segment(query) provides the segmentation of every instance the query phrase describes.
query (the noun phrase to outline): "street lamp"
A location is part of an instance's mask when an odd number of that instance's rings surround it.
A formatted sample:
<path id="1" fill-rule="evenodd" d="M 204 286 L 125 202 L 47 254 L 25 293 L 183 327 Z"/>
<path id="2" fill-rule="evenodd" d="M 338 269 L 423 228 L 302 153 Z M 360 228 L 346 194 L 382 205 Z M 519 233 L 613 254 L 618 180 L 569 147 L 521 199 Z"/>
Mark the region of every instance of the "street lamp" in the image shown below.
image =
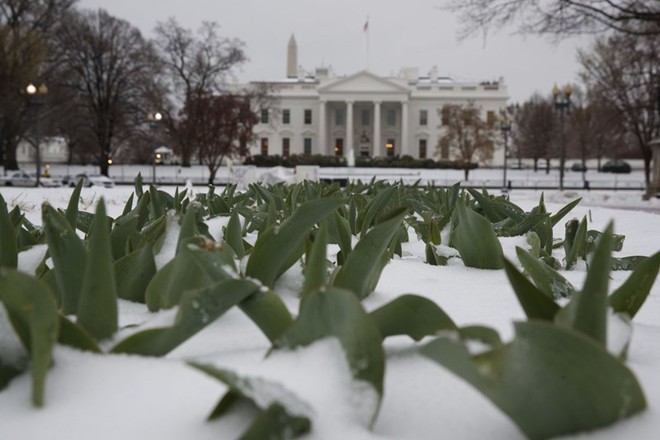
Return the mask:
<path id="1" fill-rule="evenodd" d="M 504 141 L 504 151 L 503 174 L 503 179 L 502 190 L 505 194 L 508 188 L 507 183 L 507 168 L 508 146 L 508 139 L 512 129 L 512 119 L 508 111 L 500 110 L 500 129 L 502 133 Z"/>
<path id="2" fill-rule="evenodd" d="M 561 192 L 564 188 L 563 183 L 564 179 L 566 148 L 566 142 L 564 125 L 565 115 L 566 113 L 570 112 L 571 99 L 572 89 L 570 85 L 565 85 L 562 90 L 555 84 L 552 90 L 554 101 L 555 109 L 559 111 L 560 115 L 560 172 L 559 189 Z"/>
<path id="3" fill-rule="evenodd" d="M 40 142 L 40 112 L 45 102 L 45 98 L 48 92 L 48 88 L 43 83 L 38 87 L 31 83 L 26 86 L 25 91 L 28 97 L 28 104 L 34 110 L 35 126 L 36 160 L 36 181 L 35 185 L 39 188 L 41 181 L 40 179 L 41 175 L 41 165 Z"/>
<path id="4" fill-rule="evenodd" d="M 160 163 L 160 154 L 156 152 L 155 141 L 155 137 L 158 126 L 163 117 L 159 111 L 154 113 L 148 113 L 147 118 L 150 127 L 151 133 L 151 145 L 153 146 L 155 155 L 152 162 L 152 182 L 155 186 L 156 182 L 156 166 L 159 161 Z"/>

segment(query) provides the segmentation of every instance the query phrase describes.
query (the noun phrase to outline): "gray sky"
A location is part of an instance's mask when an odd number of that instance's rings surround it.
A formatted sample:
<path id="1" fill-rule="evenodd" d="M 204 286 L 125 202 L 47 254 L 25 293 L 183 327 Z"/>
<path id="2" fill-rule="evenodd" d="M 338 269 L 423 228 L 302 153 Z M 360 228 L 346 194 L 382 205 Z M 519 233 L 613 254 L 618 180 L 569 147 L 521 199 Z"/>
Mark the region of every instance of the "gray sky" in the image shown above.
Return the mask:
<path id="1" fill-rule="evenodd" d="M 292 32 L 298 43 L 298 63 L 309 71 L 320 65 L 331 65 L 337 75 L 349 75 L 365 69 L 380 75 L 396 75 L 402 67 L 418 67 L 420 74 L 426 74 L 437 64 L 439 75 L 451 75 L 458 79 L 495 80 L 504 76 L 512 101 L 526 101 L 534 92 L 549 93 L 555 81 L 559 84 L 578 81 L 579 66 L 576 60 L 576 47 L 588 48 L 589 38 L 573 39 L 554 44 L 547 39 L 512 35 L 514 28 L 508 28 L 496 33 L 491 32 L 486 39 L 474 37 L 462 42 L 457 41 L 458 20 L 456 16 L 439 8 L 444 0 L 384 1 L 380 0 L 198 0 L 79 0 L 78 7 L 90 9 L 103 8 L 113 15 L 125 19 L 140 29 L 150 39 L 156 23 L 174 17 L 186 28 L 197 29 L 203 20 L 219 22 L 223 36 L 238 38 L 245 43 L 249 61 L 235 72 L 239 81 L 282 79 L 286 73 L 286 47 Z M 368 33 L 363 30 L 368 17 Z"/>

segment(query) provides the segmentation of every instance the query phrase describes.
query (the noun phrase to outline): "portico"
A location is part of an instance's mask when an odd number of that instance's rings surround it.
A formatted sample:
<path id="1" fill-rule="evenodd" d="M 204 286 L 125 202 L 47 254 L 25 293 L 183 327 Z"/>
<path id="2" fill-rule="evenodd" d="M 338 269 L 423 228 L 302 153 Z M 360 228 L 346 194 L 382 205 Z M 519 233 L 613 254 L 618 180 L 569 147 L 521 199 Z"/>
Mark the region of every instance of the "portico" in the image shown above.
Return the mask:
<path id="1" fill-rule="evenodd" d="M 408 110 L 409 89 L 364 71 L 351 76 L 337 80 L 319 88 L 319 153 L 340 155 L 346 157 L 351 154 L 355 156 L 378 156 L 407 154 L 407 134 L 409 130 Z M 384 139 L 383 126 L 387 126 L 390 130 L 400 134 L 394 138 L 388 137 L 386 143 Z M 392 148 L 387 148 L 388 143 Z"/>

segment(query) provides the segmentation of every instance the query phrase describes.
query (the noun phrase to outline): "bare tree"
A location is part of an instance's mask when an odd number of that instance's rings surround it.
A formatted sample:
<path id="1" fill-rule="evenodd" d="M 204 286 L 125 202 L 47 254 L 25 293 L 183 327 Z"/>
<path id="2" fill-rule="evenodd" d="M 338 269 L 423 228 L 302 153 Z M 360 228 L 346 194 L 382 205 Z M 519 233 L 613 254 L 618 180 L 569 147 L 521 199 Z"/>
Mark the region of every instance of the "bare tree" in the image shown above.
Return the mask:
<path id="1" fill-rule="evenodd" d="M 254 125 L 258 123 L 259 119 L 258 115 L 252 110 L 249 98 L 244 96 L 227 94 L 218 96 L 195 96 L 188 100 L 183 112 L 181 123 L 187 131 L 194 134 L 192 138 L 192 145 L 198 150 L 201 161 L 209 168 L 209 184 L 213 184 L 217 172 L 226 157 L 240 156 L 244 157 L 247 153 L 248 144 L 252 139 Z"/>
<path id="2" fill-rule="evenodd" d="M 554 146 L 557 135 L 557 123 L 552 102 L 536 94 L 521 106 L 519 111 L 515 114 L 515 121 L 516 129 L 513 133 L 514 142 L 519 150 L 518 154 L 522 157 L 532 158 L 534 165 L 534 172 L 538 171 L 538 162 L 541 158 L 546 160 L 546 172 L 549 172 L 549 158 L 554 155 Z"/>
<path id="3" fill-rule="evenodd" d="M 617 110 L 618 116 L 630 134 L 634 136 L 644 161 L 646 183 L 650 181 L 650 166 L 652 154 L 649 142 L 660 134 L 659 122 L 655 107 L 655 93 L 658 79 L 653 77 L 660 71 L 660 35 L 640 36 L 620 34 L 606 39 L 602 38 L 596 41 L 590 50 L 579 50 L 579 58 L 583 68 L 582 76 L 591 93 L 599 96 Z"/>
<path id="4" fill-rule="evenodd" d="M 446 125 L 446 130 L 439 141 L 439 149 L 452 151 L 464 170 L 464 179 L 468 180 L 470 167 L 474 158 L 480 163 L 491 159 L 493 154 L 495 134 L 494 126 L 480 118 L 480 109 L 470 102 L 467 106 L 457 105 L 446 105 L 442 108 L 443 120 Z"/>
<path id="5" fill-rule="evenodd" d="M 559 37 L 582 33 L 595 33 L 607 30 L 636 35 L 660 35 L 660 2 L 655 0 L 486 0 L 446 0 L 446 8 L 459 14 L 464 26 L 461 34 L 463 38 L 479 31 L 487 32 L 491 28 L 498 29 L 506 25 L 515 24 L 521 33 L 551 34 Z"/>
<path id="6" fill-rule="evenodd" d="M 26 100 L 22 93 L 28 83 L 41 84 L 48 75 L 46 63 L 48 51 L 49 37 L 64 13 L 74 4 L 75 0 L 0 0 L 0 165 L 4 165 L 6 169 L 17 169 L 16 148 L 33 119 L 29 117 L 26 106 Z"/>
<path id="7" fill-rule="evenodd" d="M 59 64 L 64 80 L 61 86 L 68 89 L 74 98 L 72 102 L 77 106 L 76 111 L 85 116 L 79 128 L 93 145 L 95 158 L 102 174 L 108 175 L 109 161 L 117 149 L 128 137 L 135 127 L 142 123 L 146 85 L 155 76 L 158 60 L 150 44 L 143 38 L 138 30 L 127 22 L 112 16 L 103 10 L 74 12 L 68 14 L 66 23 L 57 34 Z"/>
<path id="8" fill-rule="evenodd" d="M 568 153 L 569 157 L 580 159 L 584 168 L 587 159 L 592 158 L 598 159 L 598 170 L 600 170 L 602 158 L 606 156 L 617 157 L 621 148 L 626 144 L 625 139 L 626 135 L 624 127 L 618 114 L 606 100 L 600 99 L 598 95 L 592 93 L 583 96 L 578 88 L 575 88 L 572 110 L 567 125 L 567 133 Z"/>
<path id="9" fill-rule="evenodd" d="M 196 133 L 189 130 L 189 124 L 179 124 L 176 117 L 180 110 L 189 105 L 190 100 L 199 96 L 224 93 L 226 86 L 226 80 L 232 69 L 244 62 L 246 58 L 243 49 L 243 43 L 238 40 L 221 37 L 218 32 L 219 25 L 212 22 L 204 22 L 196 34 L 182 27 L 173 18 L 164 23 L 158 23 L 155 42 L 165 63 L 166 75 L 166 83 L 162 87 L 167 87 L 170 93 L 171 101 L 163 104 L 161 111 L 164 116 L 164 122 L 176 140 L 183 166 L 190 166 L 191 157 L 195 152 L 192 146 Z"/>

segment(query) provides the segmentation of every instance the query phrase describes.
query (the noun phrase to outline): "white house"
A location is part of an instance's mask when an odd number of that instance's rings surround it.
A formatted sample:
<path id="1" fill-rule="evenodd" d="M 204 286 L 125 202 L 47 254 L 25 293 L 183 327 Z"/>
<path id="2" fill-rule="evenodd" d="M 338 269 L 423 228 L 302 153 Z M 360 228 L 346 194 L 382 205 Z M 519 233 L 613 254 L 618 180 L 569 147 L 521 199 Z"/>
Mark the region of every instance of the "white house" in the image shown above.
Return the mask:
<path id="1" fill-rule="evenodd" d="M 276 107 L 261 109 L 261 121 L 255 128 L 257 140 L 251 153 L 273 155 L 310 154 L 337 155 L 347 157 L 352 153 L 356 156 L 381 156 L 408 155 L 418 158 L 441 158 L 436 146 L 443 131 L 441 108 L 447 104 L 467 104 L 471 102 L 482 110 L 482 117 L 494 121 L 500 110 L 506 108 L 508 97 L 507 88 L 502 79 L 495 81 L 461 81 L 439 75 L 435 66 L 427 76 L 420 76 L 417 68 L 404 68 L 397 77 L 382 77 L 368 71 L 361 71 L 348 76 L 336 76 L 330 67 L 317 67 L 313 73 L 306 73 L 297 67 L 297 49 L 293 35 L 289 41 L 287 59 L 287 78 L 277 81 L 255 82 L 251 84 L 266 84 L 271 87 L 277 102 Z M 494 164 L 501 164 L 503 160 L 501 145 L 494 158 Z"/>

